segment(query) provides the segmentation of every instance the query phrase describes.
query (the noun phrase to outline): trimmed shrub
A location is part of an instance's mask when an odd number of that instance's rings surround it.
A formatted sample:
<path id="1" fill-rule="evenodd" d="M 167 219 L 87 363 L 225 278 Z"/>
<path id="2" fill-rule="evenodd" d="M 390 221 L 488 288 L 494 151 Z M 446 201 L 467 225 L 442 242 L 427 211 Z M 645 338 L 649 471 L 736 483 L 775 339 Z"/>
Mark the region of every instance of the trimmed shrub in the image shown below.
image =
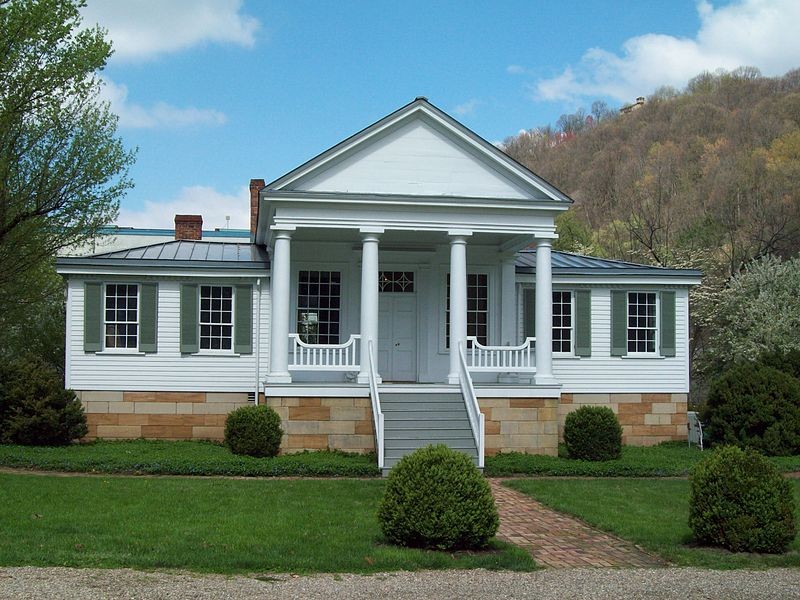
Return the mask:
<path id="1" fill-rule="evenodd" d="M 595 461 L 601 461 L 617 459 L 621 456 L 622 442 L 622 429 L 616 416 L 609 407 L 601 406 L 583 406 L 567 415 L 564 428 L 564 440 L 570 458 Z"/>
<path id="2" fill-rule="evenodd" d="M 690 478 L 690 511 L 689 524 L 698 543 L 721 547 L 736 552 L 784 553 L 796 535 L 794 498 L 791 485 L 765 457 L 751 449 L 745 451 L 733 446 L 726 446 L 716 450 L 696 465 Z"/>
<path id="3" fill-rule="evenodd" d="M 271 457 L 277 455 L 283 433 L 280 417 L 272 408 L 264 405 L 241 407 L 229 413 L 226 422 L 224 435 L 225 443 L 234 454 L 261 457 Z"/>
<path id="4" fill-rule="evenodd" d="M 403 546 L 443 550 L 470 549 L 483 549 L 498 530 L 499 518 L 489 484 L 467 456 L 441 444 L 420 449 L 402 459 L 390 472 L 378 515 L 383 533 L 390 542 Z"/>
<path id="5" fill-rule="evenodd" d="M 73 391 L 64 388 L 61 375 L 37 357 L 26 357 L 3 363 L 0 367 L 0 442 L 27 445 L 65 445 L 89 433 L 83 408 Z"/>
<path id="6" fill-rule="evenodd" d="M 757 364 L 739 364 L 727 370 L 711 384 L 706 405 L 701 417 L 705 425 L 705 432 L 712 443 L 754 448 L 767 455 L 786 456 L 800 453 L 800 381 L 790 375 L 773 368 Z"/>
<path id="7" fill-rule="evenodd" d="M 796 378 L 800 379 L 800 350 L 793 349 L 786 352 L 772 352 L 762 355 L 758 362 L 763 365 L 771 367 L 783 372 Z"/>

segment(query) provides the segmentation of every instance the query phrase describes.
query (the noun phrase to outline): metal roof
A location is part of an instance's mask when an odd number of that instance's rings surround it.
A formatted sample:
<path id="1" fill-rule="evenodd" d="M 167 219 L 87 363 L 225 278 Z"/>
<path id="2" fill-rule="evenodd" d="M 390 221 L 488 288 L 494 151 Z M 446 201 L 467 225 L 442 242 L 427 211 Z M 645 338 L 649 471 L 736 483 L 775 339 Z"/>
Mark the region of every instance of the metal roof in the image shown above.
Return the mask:
<path id="1" fill-rule="evenodd" d="M 618 274 L 623 275 L 647 275 L 654 276 L 665 275 L 695 277 L 699 277 L 703 274 L 699 270 L 685 269 L 675 269 L 602 258 L 594 257 L 559 251 L 552 251 L 551 256 L 552 271 L 557 274 L 608 275 Z M 519 252 L 516 257 L 516 272 L 531 273 L 535 272 L 536 258 L 536 249 L 527 249 Z"/>
<path id="2" fill-rule="evenodd" d="M 137 265 L 204 267 L 221 267 L 248 268 L 266 270 L 269 266 L 269 258 L 264 248 L 251 243 L 239 243 L 184 240 L 176 240 L 155 244 L 80 257 L 62 257 L 57 260 L 57 265 L 123 265 L 132 266 Z"/>

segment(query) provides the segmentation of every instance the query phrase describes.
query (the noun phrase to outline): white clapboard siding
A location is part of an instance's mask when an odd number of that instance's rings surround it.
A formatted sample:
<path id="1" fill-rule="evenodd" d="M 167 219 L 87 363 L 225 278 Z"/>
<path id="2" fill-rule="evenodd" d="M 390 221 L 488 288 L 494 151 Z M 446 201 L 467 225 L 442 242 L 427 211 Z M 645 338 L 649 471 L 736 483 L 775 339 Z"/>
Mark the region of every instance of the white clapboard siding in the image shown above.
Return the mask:
<path id="1" fill-rule="evenodd" d="M 611 317 L 609 288 L 592 288 L 592 356 L 579 358 L 553 356 L 553 373 L 565 393 L 687 393 L 689 385 L 688 360 L 688 289 L 673 289 L 676 293 L 676 356 L 667 358 L 646 358 L 612 357 L 610 353 Z M 520 304 L 518 312 L 519 336 L 522 337 L 522 312 Z M 644 291 L 659 291 L 651 286 L 641 286 Z M 570 289 L 560 285 L 557 289 Z"/>
<path id="2" fill-rule="evenodd" d="M 416 120 L 403 126 L 312 178 L 297 184 L 296 189 L 308 191 L 475 197 L 524 199 L 531 197 L 508 179 L 453 141 L 422 121 Z"/>
<path id="3" fill-rule="evenodd" d="M 179 343 L 179 281 L 160 281 L 158 296 L 158 353 L 148 354 L 84 353 L 83 346 L 84 281 L 70 278 L 68 288 L 70 296 L 67 328 L 69 355 L 67 366 L 67 383 L 73 389 L 82 390 L 169 391 L 252 392 L 256 386 L 256 366 L 255 343 L 253 354 L 243 355 L 200 354 L 181 355 Z M 268 356 L 269 302 L 269 282 L 262 279 L 260 346 L 260 380 L 265 379 Z M 253 336 L 256 331 L 257 291 L 253 280 Z"/>

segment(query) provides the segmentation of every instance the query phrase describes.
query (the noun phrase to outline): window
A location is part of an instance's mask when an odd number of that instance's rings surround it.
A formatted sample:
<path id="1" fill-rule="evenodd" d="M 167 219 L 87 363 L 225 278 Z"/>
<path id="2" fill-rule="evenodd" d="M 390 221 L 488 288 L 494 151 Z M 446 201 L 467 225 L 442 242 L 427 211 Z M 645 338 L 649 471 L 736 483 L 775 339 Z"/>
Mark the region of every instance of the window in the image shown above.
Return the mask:
<path id="1" fill-rule="evenodd" d="M 136 349 L 138 345 L 138 320 L 139 316 L 138 303 L 138 284 L 106 284 L 105 289 L 105 349 Z"/>
<path id="2" fill-rule="evenodd" d="M 558 353 L 572 353 L 572 329 L 573 325 L 572 304 L 572 293 L 569 291 L 555 291 L 551 294 L 553 299 L 552 314 L 552 351 Z"/>
<path id="3" fill-rule="evenodd" d="M 219 286 L 201 285 L 200 290 L 200 350 L 232 350 L 233 322 L 233 288 L 229 286 Z"/>
<path id="4" fill-rule="evenodd" d="M 414 293 L 414 273 L 405 271 L 381 271 L 379 275 L 379 292 L 409 293 Z"/>
<path id="5" fill-rule="evenodd" d="M 656 317 L 657 306 L 656 301 L 656 293 L 628 292 L 628 304 L 627 353 L 656 353 L 657 322 Z"/>
<path id="6" fill-rule="evenodd" d="M 329 271 L 299 271 L 298 282 L 297 328 L 303 342 L 315 344 L 339 344 L 341 288 L 341 272 Z"/>
<path id="7" fill-rule="evenodd" d="M 475 336 L 480 344 L 488 345 L 488 274 L 467 274 L 467 336 Z M 446 281 L 446 315 L 445 324 L 446 348 L 450 348 L 450 276 L 448 273 Z"/>

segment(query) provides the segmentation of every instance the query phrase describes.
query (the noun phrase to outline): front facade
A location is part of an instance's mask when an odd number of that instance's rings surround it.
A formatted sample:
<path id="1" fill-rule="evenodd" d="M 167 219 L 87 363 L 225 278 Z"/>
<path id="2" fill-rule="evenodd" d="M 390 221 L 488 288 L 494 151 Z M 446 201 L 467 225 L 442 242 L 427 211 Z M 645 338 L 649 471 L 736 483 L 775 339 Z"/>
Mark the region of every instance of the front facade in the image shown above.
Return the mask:
<path id="1" fill-rule="evenodd" d="M 480 466 L 486 452 L 515 451 L 555 454 L 564 415 L 581 404 L 610 405 L 621 418 L 626 443 L 645 444 L 685 437 L 688 384 L 688 288 L 699 281 L 698 272 L 669 270 L 552 252 L 556 215 L 571 205 L 567 197 L 423 99 L 418 99 L 266 186 L 261 179 L 251 181 L 251 242 L 181 239 L 88 256 L 60 258 L 59 271 L 68 279 L 67 385 L 79 392 L 90 422 L 90 437 L 221 438 L 227 412 L 254 401 L 274 406 L 284 421 L 283 451 L 326 448 L 377 452 L 379 465 L 389 467 L 406 452 L 431 442 L 443 442 L 471 454 Z"/>

